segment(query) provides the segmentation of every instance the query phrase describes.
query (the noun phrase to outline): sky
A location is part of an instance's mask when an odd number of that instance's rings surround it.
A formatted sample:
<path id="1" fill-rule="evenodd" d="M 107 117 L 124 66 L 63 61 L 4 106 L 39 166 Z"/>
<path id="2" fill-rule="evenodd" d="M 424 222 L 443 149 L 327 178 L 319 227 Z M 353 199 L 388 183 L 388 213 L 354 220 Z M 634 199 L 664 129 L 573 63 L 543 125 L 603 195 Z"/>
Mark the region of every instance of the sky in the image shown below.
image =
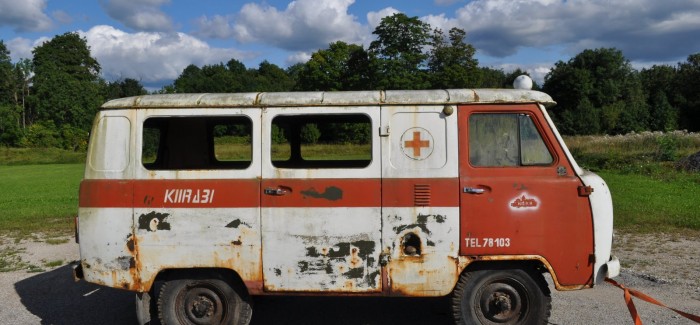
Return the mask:
<path id="1" fill-rule="evenodd" d="M 157 89 L 174 81 L 186 66 L 225 63 L 232 59 L 240 60 L 249 68 L 256 68 L 264 59 L 283 68 L 309 59 L 311 54 L 338 40 L 367 47 L 374 38 L 372 32 L 383 17 L 399 12 L 419 19 L 446 32 L 455 26 L 467 32 L 466 40 L 475 47 L 480 65 L 510 71 L 518 68 L 527 71 L 539 84 L 556 61 L 567 61 L 585 49 L 616 47 L 639 69 L 658 64 L 675 65 L 686 60 L 688 55 L 700 52 L 700 0 L 415 0 L 262 0 L 225 1 L 221 0 L 62 0 L 0 0 L 0 37 L 10 52 L 13 60 L 32 57 L 32 49 L 55 36 L 75 31 L 86 39 L 92 54 L 101 64 L 103 78 L 110 81 L 132 78 L 138 80 L 148 88 Z"/>

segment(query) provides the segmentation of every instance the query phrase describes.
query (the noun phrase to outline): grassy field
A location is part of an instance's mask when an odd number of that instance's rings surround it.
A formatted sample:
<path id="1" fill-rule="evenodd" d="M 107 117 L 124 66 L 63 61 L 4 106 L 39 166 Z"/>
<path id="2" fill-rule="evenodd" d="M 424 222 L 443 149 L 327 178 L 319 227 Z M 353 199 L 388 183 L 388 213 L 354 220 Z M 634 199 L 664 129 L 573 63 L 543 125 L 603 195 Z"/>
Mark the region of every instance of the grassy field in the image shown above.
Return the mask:
<path id="1" fill-rule="evenodd" d="M 78 194 L 79 181 L 83 178 L 84 164 L 48 164 L 40 165 L 0 166 L 0 232 L 10 232 L 22 235 L 39 231 L 60 234 L 71 233 L 73 228 L 73 217 L 77 214 Z"/>
<path id="2" fill-rule="evenodd" d="M 676 132 L 668 134 L 647 133 L 610 137 L 567 137 L 565 140 L 579 163 L 586 168 L 596 171 L 606 180 L 612 191 L 615 213 L 615 225 L 617 229 L 638 232 L 700 230 L 700 173 L 691 173 L 675 170 L 674 161 L 693 152 L 700 151 L 700 135 Z M 0 149 L 0 233 L 15 233 L 21 236 L 34 232 L 44 232 L 54 234 L 70 234 L 73 230 L 73 218 L 77 213 L 79 183 L 82 177 L 84 153 L 65 152 L 55 149 Z M 341 157 L 357 159 L 366 157 L 369 146 L 339 147 Z M 304 149 L 308 155 L 323 159 L 321 152 L 328 149 L 319 145 Z M 239 158 L 238 149 L 228 153 L 229 157 Z M 289 155 L 284 150 L 275 148 L 280 156 Z M 79 163 L 45 164 L 51 162 L 75 162 Z"/>
<path id="3" fill-rule="evenodd" d="M 614 222 L 617 229 L 638 232 L 669 232 L 686 229 L 700 230 L 700 177 L 696 175 L 684 175 L 684 173 L 677 173 L 674 177 L 662 179 L 650 176 L 606 171 L 599 173 L 606 181 L 610 187 L 613 199 L 615 218 Z"/>

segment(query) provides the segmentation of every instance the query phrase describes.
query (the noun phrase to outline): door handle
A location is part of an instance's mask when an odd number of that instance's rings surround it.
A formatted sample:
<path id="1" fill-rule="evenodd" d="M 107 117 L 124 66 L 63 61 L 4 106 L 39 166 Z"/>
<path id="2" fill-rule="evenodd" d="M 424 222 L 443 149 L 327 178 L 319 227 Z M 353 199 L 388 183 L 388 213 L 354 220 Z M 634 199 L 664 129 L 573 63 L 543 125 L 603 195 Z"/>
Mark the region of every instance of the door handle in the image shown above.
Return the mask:
<path id="1" fill-rule="evenodd" d="M 464 187 L 463 190 L 464 193 L 473 194 L 483 194 L 485 191 L 485 189 L 481 188 L 468 187 Z"/>
<path id="2" fill-rule="evenodd" d="M 275 188 L 269 187 L 271 188 L 265 188 L 264 190 L 264 194 L 269 195 L 276 196 L 280 196 L 288 194 L 290 192 L 286 189 L 282 188 Z"/>

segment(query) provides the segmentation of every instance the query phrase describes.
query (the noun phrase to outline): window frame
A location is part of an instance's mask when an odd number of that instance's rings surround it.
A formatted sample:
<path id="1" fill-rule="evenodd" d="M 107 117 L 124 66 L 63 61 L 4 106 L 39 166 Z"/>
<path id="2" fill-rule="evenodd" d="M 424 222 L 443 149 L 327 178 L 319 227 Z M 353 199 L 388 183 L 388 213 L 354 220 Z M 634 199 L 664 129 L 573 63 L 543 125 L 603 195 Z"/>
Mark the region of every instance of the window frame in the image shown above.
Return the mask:
<path id="1" fill-rule="evenodd" d="M 516 165 L 477 165 L 472 162 L 472 158 L 471 149 L 473 145 L 472 138 L 467 131 L 467 144 L 469 149 L 467 153 L 467 163 L 473 168 L 526 168 L 549 167 L 556 165 L 558 162 L 558 156 L 552 145 L 546 135 L 539 120 L 530 111 L 474 111 L 469 114 L 466 121 L 468 130 L 472 130 L 471 118 L 476 115 L 514 115 L 516 120 L 517 146 L 518 156 Z M 522 157 L 522 148 L 521 123 L 520 116 L 525 116 L 529 118 L 538 134 L 540 139 L 552 159 L 549 163 L 535 164 L 524 164 Z"/>
<path id="2" fill-rule="evenodd" d="M 141 167 L 149 171 L 194 171 L 217 170 L 244 170 L 249 168 L 253 163 L 253 121 L 249 116 L 243 115 L 224 115 L 209 114 L 205 115 L 181 115 L 159 116 L 148 116 L 141 122 L 140 135 L 141 139 L 140 156 L 139 160 Z M 165 163 L 160 160 L 166 159 L 164 151 L 168 149 L 163 143 L 168 141 L 167 139 L 169 130 L 165 130 L 166 126 L 160 126 L 156 123 L 170 123 L 171 120 L 181 120 L 186 123 L 185 119 L 200 120 L 204 123 L 205 131 L 204 140 L 206 147 L 206 162 L 201 164 L 201 166 L 187 167 L 178 167 L 176 162 Z M 226 125 L 226 121 L 235 121 L 238 120 L 245 122 L 250 130 L 250 142 L 249 159 L 242 162 L 219 160 L 216 156 L 216 147 L 214 135 L 214 128 L 218 125 Z M 146 139 L 146 129 L 157 129 L 159 134 L 158 147 L 156 151 L 156 159 L 151 163 L 144 163 L 144 146 Z M 192 149 L 192 143 L 189 148 L 182 149 L 184 154 Z M 157 127 L 146 127 L 150 120 Z M 174 127 L 168 124 L 167 129 Z M 164 122 L 154 121 L 156 120 L 161 120 Z M 235 123 L 231 123 L 228 125 L 235 125 Z"/>
<path id="3" fill-rule="evenodd" d="M 372 165 L 375 159 L 373 133 L 373 123 L 371 115 L 361 112 L 345 112 L 341 113 L 311 112 L 304 114 L 299 114 L 282 112 L 273 116 L 270 120 L 270 129 L 266 135 L 270 140 L 269 154 L 271 166 L 277 169 L 300 170 L 311 170 L 320 169 L 324 170 L 343 169 L 360 170 L 365 169 Z M 296 124 L 293 128 L 298 128 L 300 134 L 303 126 L 309 124 L 316 124 L 317 126 L 324 122 L 331 124 L 351 123 L 364 124 L 368 125 L 367 134 L 369 147 L 368 151 L 362 154 L 369 154 L 369 159 L 350 159 L 336 160 L 324 159 L 308 160 L 304 158 L 303 142 L 299 138 L 297 158 L 295 155 L 295 149 L 291 139 L 286 139 L 285 143 L 289 145 L 290 153 L 289 159 L 285 161 L 272 159 L 274 155 L 272 151 L 274 144 L 272 140 L 272 127 L 279 124 L 274 123 L 280 119 L 288 119 Z M 344 121 L 343 116 L 352 117 L 349 121 Z M 285 128 L 277 126 L 281 131 Z"/>

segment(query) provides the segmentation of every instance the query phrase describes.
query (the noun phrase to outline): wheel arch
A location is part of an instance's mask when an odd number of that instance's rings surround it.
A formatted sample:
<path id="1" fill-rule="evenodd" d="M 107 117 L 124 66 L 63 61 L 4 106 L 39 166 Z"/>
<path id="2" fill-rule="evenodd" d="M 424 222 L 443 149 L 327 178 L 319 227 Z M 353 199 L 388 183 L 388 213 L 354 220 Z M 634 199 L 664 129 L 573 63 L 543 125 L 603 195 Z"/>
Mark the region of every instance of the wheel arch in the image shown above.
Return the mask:
<path id="1" fill-rule="evenodd" d="M 175 268 L 171 269 L 164 269 L 159 272 L 151 282 L 150 291 L 153 291 L 158 283 L 171 280 L 190 279 L 203 279 L 212 278 L 221 280 L 227 283 L 246 300 L 250 300 L 250 295 L 247 287 L 242 279 L 236 271 L 228 268 Z"/>
<path id="2" fill-rule="evenodd" d="M 555 271 L 550 264 L 544 257 L 537 255 L 496 255 L 492 256 L 481 256 L 472 258 L 458 274 L 460 275 L 465 272 L 487 269 L 522 269 L 530 272 L 549 273 L 556 290 L 561 291 L 566 291 L 577 290 L 590 287 L 590 284 L 576 285 L 564 285 L 559 282 Z"/>

